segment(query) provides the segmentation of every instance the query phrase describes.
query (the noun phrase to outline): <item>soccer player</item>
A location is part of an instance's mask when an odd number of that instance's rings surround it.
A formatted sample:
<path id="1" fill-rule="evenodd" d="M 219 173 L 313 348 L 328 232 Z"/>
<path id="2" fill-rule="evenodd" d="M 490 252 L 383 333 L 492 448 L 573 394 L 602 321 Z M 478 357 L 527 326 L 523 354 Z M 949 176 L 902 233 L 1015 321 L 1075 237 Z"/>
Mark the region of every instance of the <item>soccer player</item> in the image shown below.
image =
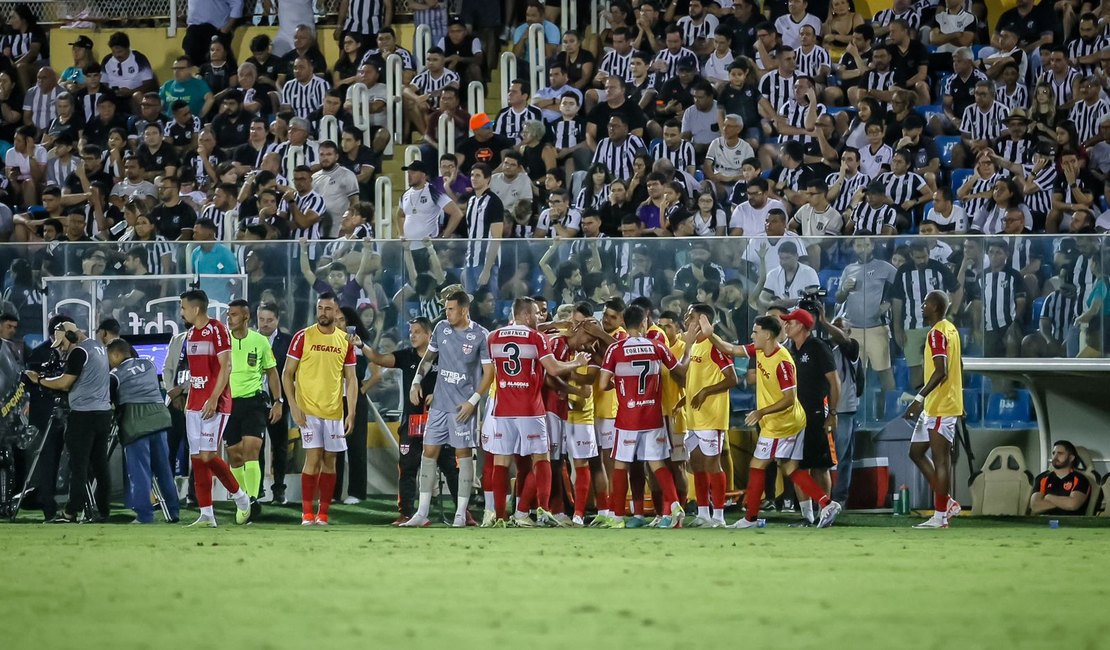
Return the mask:
<path id="1" fill-rule="evenodd" d="M 644 337 L 645 314 L 639 306 L 630 306 L 624 311 L 623 318 L 628 337 L 608 347 L 600 372 L 599 381 L 603 389 L 615 388 L 618 396 L 615 425 L 614 468 L 611 480 L 610 503 L 614 515 L 607 527 L 626 528 L 624 518 L 628 485 L 628 467 L 633 462 L 646 461 L 654 474 L 663 494 L 663 516 L 658 528 L 680 528 L 685 513 L 678 499 L 673 477 L 665 462 L 671 455 L 669 435 L 664 426 L 662 410 L 662 367 L 666 367 L 680 380 L 684 378 L 689 361 L 686 357 L 680 363 L 663 343 Z M 699 329 L 695 328 L 686 334 L 689 339 Z"/>
<path id="2" fill-rule="evenodd" d="M 461 528 L 467 526 L 467 510 L 475 476 L 475 464 L 473 453 L 478 436 L 476 410 L 481 397 L 488 391 L 493 379 L 493 371 L 487 345 L 488 331 L 470 319 L 470 297 L 463 291 L 455 291 L 447 296 L 445 303 L 445 321 L 436 325 L 426 352 L 410 385 L 409 397 L 412 404 L 420 404 L 424 397 L 422 383 L 424 377 L 438 361 L 437 379 L 428 412 L 419 475 L 419 503 L 417 511 L 410 520 L 399 525 L 406 527 L 422 527 L 430 524 L 428 517 L 434 484 L 437 461 L 443 445 L 454 447 L 459 470 L 457 511 L 451 526 Z"/>
<path id="3" fill-rule="evenodd" d="M 684 440 L 694 474 L 698 515 L 691 523 L 691 527 L 725 527 L 724 504 L 727 482 L 720 460 L 731 413 L 729 391 L 738 381 L 733 361 L 705 338 L 692 342 L 688 355 L 690 360 L 685 380 L 687 396 L 684 411 L 687 430 Z M 714 309 L 703 303 L 696 303 L 688 309 L 685 320 L 687 327 L 700 331 L 700 318 L 713 319 Z"/>
<path id="4" fill-rule="evenodd" d="M 186 430 L 194 475 L 196 495 L 201 514 L 191 526 L 217 527 L 212 502 L 212 476 L 217 477 L 236 503 L 236 524 L 245 524 L 251 515 L 250 498 L 238 483 L 229 466 L 219 455 L 224 429 L 233 404 L 229 384 L 231 370 L 231 351 L 230 336 L 225 325 L 208 317 L 208 296 L 203 290 L 195 289 L 183 293 L 180 298 L 182 317 L 191 327 L 187 333 L 184 343 L 190 375 L 190 388 L 186 405 Z"/>
<path id="5" fill-rule="evenodd" d="M 294 334 L 281 380 L 292 418 L 300 430 L 305 457 L 302 473 L 302 525 L 328 525 L 328 514 L 336 483 L 336 454 L 347 450 L 346 437 L 353 431 L 359 385 L 355 371 L 356 358 L 349 335 L 335 326 L 341 312 L 337 297 L 332 292 L 324 292 L 318 297 L 316 305 L 317 323 Z M 319 510 L 314 515 L 313 500 L 319 494 Z M 344 395 L 346 399 L 347 415 L 344 420 Z"/>
<path id="6" fill-rule="evenodd" d="M 487 446 L 494 455 L 492 478 L 497 526 L 504 526 L 506 497 L 508 489 L 508 465 L 514 455 L 532 457 L 532 469 L 521 492 L 513 523 L 522 527 L 533 526 L 528 514 L 532 500 L 537 501 L 536 514 L 541 524 L 556 523 L 549 510 L 550 493 L 552 476 L 544 405 L 540 394 L 545 372 L 562 377 L 587 363 L 587 356 L 579 353 L 571 362 L 559 362 L 553 357 L 548 342 L 535 328 L 538 321 L 538 307 L 533 299 L 525 297 L 513 301 L 513 323 L 489 334 L 490 355 L 494 364 L 497 392 L 493 413 L 493 432 Z"/>
<path id="7" fill-rule="evenodd" d="M 645 521 L 645 488 L 649 477 L 646 471 L 646 464 L 637 462 L 630 466 L 629 479 L 633 510 L 633 518 L 626 522 L 626 527 L 657 527 L 661 521 L 663 496 L 660 489 L 652 474 L 650 483 L 653 509 L 655 515 L 651 522 Z M 666 333 L 654 320 L 654 305 L 650 297 L 640 296 L 632 300 L 630 304 L 641 308 L 644 313 L 644 335 L 647 339 L 659 342 L 670 348 Z M 670 458 L 664 460 L 676 481 L 676 493 L 685 494 L 685 489 L 679 490 L 679 479 Z M 663 381 L 668 382 L 669 372 L 663 368 Z M 669 414 L 664 406 L 664 418 Z"/>
<path id="8" fill-rule="evenodd" d="M 667 371 L 663 374 L 663 414 L 670 437 L 672 450 L 669 466 L 674 477 L 680 503 L 687 504 L 688 487 L 686 473 L 686 467 L 689 455 L 684 443 L 687 426 L 683 405 L 686 397 L 684 382 L 678 380 Z M 680 359 L 685 356 L 685 340 L 682 335 L 683 330 L 680 316 L 674 312 L 666 311 L 661 314 L 657 324 L 665 333 L 667 346 L 675 357 Z"/>
<path id="9" fill-rule="evenodd" d="M 930 326 L 924 351 L 926 383 L 908 406 L 903 417 L 916 423 L 911 439 L 910 456 L 934 490 L 935 510 L 934 516 L 914 527 L 924 529 L 949 527 L 949 521 L 960 513 L 962 507 L 949 494 L 951 471 L 951 447 L 955 435 L 958 418 L 963 415 L 961 340 L 958 330 L 946 317 L 949 306 L 948 296 L 942 291 L 931 291 L 923 300 L 922 311 L 925 323 Z M 932 461 L 925 454 L 932 451 Z"/>
<path id="10" fill-rule="evenodd" d="M 281 416 L 283 403 L 277 366 L 269 340 L 258 332 L 249 328 L 250 310 L 247 300 L 235 300 L 229 303 L 227 319 L 231 335 L 231 373 L 229 383 L 232 400 L 231 412 L 225 428 L 225 440 L 232 473 L 250 497 L 252 519 L 260 515 L 261 507 L 257 500 L 261 479 L 259 456 L 268 423 L 276 423 Z M 267 380 L 270 396 L 263 391 L 263 379 Z"/>
<path id="11" fill-rule="evenodd" d="M 611 344 L 628 337 L 623 325 L 623 313 L 626 306 L 622 298 L 614 297 L 605 303 L 600 323 L 592 317 L 581 321 L 576 327 L 584 328 L 588 334 L 597 341 L 594 353 L 593 364 L 600 368 L 605 352 Z M 616 396 L 613 391 L 602 388 L 599 376 L 593 392 L 595 415 L 595 430 L 599 441 L 601 465 L 597 468 L 603 471 L 605 476 L 611 478 L 613 467 L 612 451 L 615 438 L 615 419 L 617 411 Z M 604 517 L 612 516 L 612 508 L 607 504 L 598 501 L 599 517 L 597 521 L 599 525 L 605 522 Z"/>
<path id="12" fill-rule="evenodd" d="M 593 389 L 599 369 L 598 365 L 593 364 L 591 354 L 591 363 L 570 374 L 566 381 L 568 385 L 567 400 L 568 404 L 563 446 L 574 467 L 575 477 L 574 513 L 571 523 L 573 527 L 585 526 L 586 509 L 591 483 L 595 486 L 598 504 L 603 508 L 608 502 L 608 483 L 603 473 L 594 474 L 591 469 L 591 462 L 596 462 L 598 450 L 594 421 Z M 572 324 L 566 338 L 570 350 L 577 352 L 589 352 L 593 349 L 595 340 L 581 328 L 574 328 L 575 324 L 592 317 L 592 310 L 586 302 L 574 306 L 570 319 Z"/>
<path id="13" fill-rule="evenodd" d="M 543 393 L 550 446 L 549 450 L 552 472 L 552 481 L 550 502 L 553 516 L 560 525 L 568 526 L 572 523 L 565 511 L 562 456 L 563 456 L 568 414 L 568 395 L 571 387 L 565 379 L 552 375 L 546 375 L 542 393 Z M 564 362 L 570 359 L 571 353 L 565 333 L 552 324 L 548 324 L 549 331 L 542 332 L 549 342 L 553 356 L 557 361 Z M 546 319 L 546 303 L 534 298 L 540 311 L 538 318 L 542 324 Z M 569 317 L 574 305 L 563 305 L 557 310 L 562 312 L 563 320 Z M 558 312 L 554 315 L 559 318 Z"/>
<path id="14" fill-rule="evenodd" d="M 756 528 L 765 479 L 765 469 L 774 461 L 793 483 L 821 506 L 818 528 L 830 527 L 841 510 L 841 505 L 825 494 L 808 473 L 798 468 L 803 452 L 806 421 L 805 412 L 797 398 L 796 371 L 792 356 L 777 340 L 782 328 L 780 321 L 773 316 L 761 316 L 756 318 L 752 333 L 752 344 L 734 345 L 724 341 L 714 333 L 712 324 L 705 318 L 701 318 L 701 332 L 712 340 L 714 346 L 727 354 L 739 357 L 754 357 L 756 361 L 757 409 L 749 413 L 745 420 L 748 426 L 760 425 L 760 435 L 750 467 L 749 480 L 745 496 L 746 516 L 734 524 L 732 528 Z"/>

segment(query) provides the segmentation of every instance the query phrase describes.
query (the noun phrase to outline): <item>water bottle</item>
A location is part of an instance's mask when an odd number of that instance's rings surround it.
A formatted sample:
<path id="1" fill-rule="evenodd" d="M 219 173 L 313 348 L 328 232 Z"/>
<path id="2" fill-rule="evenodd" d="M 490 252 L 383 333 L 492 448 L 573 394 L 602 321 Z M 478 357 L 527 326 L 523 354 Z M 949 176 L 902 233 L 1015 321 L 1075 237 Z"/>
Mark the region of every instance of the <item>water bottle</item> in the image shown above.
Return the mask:
<path id="1" fill-rule="evenodd" d="M 892 512 L 893 516 L 901 516 L 901 495 L 899 491 L 892 492 Z"/>
<path id="2" fill-rule="evenodd" d="M 909 515 L 910 511 L 909 501 L 910 497 L 907 485 L 903 484 L 899 486 L 898 491 L 894 493 L 892 498 L 893 504 L 894 515 L 897 516 Z"/>

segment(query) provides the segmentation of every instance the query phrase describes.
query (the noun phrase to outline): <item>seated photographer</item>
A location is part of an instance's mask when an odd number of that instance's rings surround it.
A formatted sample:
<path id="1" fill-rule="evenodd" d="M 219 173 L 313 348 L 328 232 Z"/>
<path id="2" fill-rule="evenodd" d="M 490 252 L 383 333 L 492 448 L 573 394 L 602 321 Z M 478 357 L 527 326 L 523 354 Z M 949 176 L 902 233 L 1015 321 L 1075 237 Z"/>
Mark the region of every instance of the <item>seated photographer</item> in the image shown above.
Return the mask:
<path id="1" fill-rule="evenodd" d="M 145 524 L 154 523 L 154 512 L 151 500 L 152 480 L 156 478 L 159 490 L 165 503 L 165 510 L 169 523 L 179 522 L 179 503 L 177 490 L 169 460 L 168 433 L 171 426 L 171 416 L 163 400 L 156 369 L 149 359 L 135 357 L 131 345 L 118 337 L 107 345 L 112 401 L 117 407 L 119 434 L 124 451 L 128 478 L 128 503 L 132 504 L 137 516 L 134 522 Z"/>
<path id="2" fill-rule="evenodd" d="M 1033 514 L 1054 515 L 1085 515 L 1088 500 L 1091 494 L 1091 486 L 1087 477 L 1075 470 L 1079 454 L 1074 445 L 1065 439 L 1054 442 L 1050 461 L 1051 469 L 1037 476 L 1034 481 L 1034 491 L 1030 499 L 1030 508 Z"/>

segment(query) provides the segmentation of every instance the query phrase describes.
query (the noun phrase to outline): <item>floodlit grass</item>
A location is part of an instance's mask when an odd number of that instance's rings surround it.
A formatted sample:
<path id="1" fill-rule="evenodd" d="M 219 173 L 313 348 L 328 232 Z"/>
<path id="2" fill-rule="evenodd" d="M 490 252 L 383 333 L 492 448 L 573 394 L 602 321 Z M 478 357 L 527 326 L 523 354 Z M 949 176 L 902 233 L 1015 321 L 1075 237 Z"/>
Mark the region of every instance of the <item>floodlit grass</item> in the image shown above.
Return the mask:
<path id="1" fill-rule="evenodd" d="M 794 529 L 773 521 L 764 530 L 414 530 L 365 525 L 387 520 L 389 513 L 380 505 L 376 512 L 364 507 L 333 509 L 333 527 L 306 529 L 296 525 L 297 509 L 268 508 L 263 522 L 236 528 L 229 510 L 220 509 L 220 529 L 198 530 L 166 525 L 41 525 L 29 515 L 16 525 L 0 525 L 0 604 L 3 648 L 408 648 L 718 648 L 1103 648 L 1110 637 L 1107 528 L 1065 521 L 1054 531 L 1042 519 L 1002 522 L 964 517 L 950 530 L 911 530 L 905 518 L 854 515 L 830 530 Z"/>

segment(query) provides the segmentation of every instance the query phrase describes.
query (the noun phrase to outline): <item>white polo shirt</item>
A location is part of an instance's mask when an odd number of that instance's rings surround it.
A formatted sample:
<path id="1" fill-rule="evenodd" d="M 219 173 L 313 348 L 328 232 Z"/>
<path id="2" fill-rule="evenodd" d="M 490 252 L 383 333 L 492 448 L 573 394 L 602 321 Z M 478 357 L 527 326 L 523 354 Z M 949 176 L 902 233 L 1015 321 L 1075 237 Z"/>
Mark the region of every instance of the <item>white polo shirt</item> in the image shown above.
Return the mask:
<path id="1" fill-rule="evenodd" d="M 440 194 L 437 198 L 433 198 L 429 184 L 425 183 L 424 187 L 418 190 L 410 187 L 403 195 L 399 206 L 405 216 L 402 238 L 414 242 L 411 246 L 412 250 L 421 249 L 425 246 L 420 242 L 425 238 L 433 238 L 438 237 L 440 230 L 440 223 L 444 214 L 444 209 L 452 200 L 444 193 Z"/>

